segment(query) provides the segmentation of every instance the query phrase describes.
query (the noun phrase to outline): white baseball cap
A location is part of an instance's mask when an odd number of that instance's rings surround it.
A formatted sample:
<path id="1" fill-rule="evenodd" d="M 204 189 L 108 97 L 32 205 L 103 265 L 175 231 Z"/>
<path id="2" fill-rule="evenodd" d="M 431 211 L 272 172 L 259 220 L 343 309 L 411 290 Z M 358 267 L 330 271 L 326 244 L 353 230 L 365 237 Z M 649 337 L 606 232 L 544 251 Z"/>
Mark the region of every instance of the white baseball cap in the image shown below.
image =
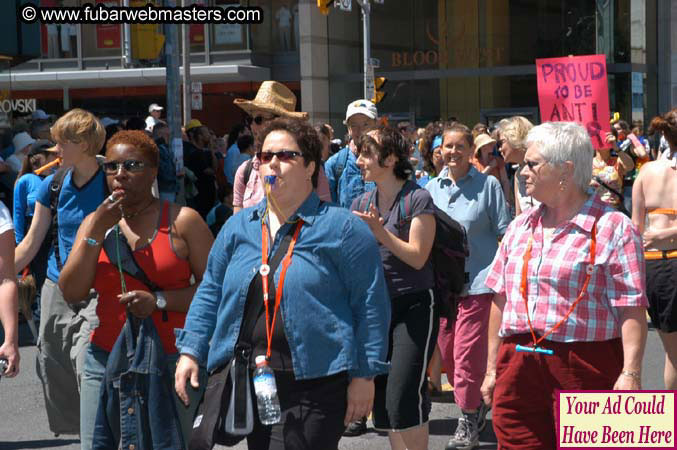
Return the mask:
<path id="1" fill-rule="evenodd" d="M 378 115 L 377 109 L 374 103 L 368 100 L 364 99 L 359 99 L 361 100 L 356 100 L 350 103 L 347 109 L 345 121 L 346 122 L 354 115 L 358 114 L 362 114 L 372 119 L 377 119 Z"/>
<path id="2" fill-rule="evenodd" d="M 164 109 L 164 108 L 156 103 L 154 103 L 150 105 L 148 109 L 149 113 L 153 111 L 158 110 L 160 111 Z"/>

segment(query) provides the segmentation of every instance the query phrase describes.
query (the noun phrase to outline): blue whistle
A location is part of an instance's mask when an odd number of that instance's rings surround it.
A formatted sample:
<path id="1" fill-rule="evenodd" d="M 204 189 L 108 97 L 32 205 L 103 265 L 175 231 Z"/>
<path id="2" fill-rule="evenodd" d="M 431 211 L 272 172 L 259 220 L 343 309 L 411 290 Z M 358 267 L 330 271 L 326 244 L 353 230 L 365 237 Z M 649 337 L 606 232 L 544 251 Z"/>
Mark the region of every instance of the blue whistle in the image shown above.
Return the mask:
<path id="1" fill-rule="evenodd" d="M 264 176 L 264 182 L 269 185 L 272 186 L 274 186 L 275 185 L 276 177 L 275 175 L 266 175 L 268 176 Z"/>
<path id="2" fill-rule="evenodd" d="M 533 347 L 523 346 L 518 344 L 517 346 L 516 344 L 516 351 L 519 352 L 542 353 L 540 354 L 553 355 L 554 351 L 550 349 L 547 349 L 539 347 Z"/>

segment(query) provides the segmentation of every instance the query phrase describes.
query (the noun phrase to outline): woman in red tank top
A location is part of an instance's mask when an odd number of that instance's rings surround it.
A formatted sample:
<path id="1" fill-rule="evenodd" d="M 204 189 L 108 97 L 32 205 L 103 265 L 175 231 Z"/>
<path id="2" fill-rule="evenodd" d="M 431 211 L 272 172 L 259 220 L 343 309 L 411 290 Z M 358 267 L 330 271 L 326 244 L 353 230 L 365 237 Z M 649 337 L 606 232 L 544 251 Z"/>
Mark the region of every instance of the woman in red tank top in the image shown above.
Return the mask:
<path id="1" fill-rule="evenodd" d="M 195 210 L 153 198 L 151 188 L 157 174 L 158 150 L 154 142 L 141 131 L 124 131 L 116 134 L 107 142 L 106 159 L 103 165 L 111 195 L 81 224 L 72 250 L 59 278 L 59 285 L 66 301 L 76 303 L 87 297 L 92 287 L 98 292 L 97 315 L 100 323 L 92 333 L 85 361 L 81 384 L 81 439 L 83 448 L 91 448 L 100 388 L 108 356 L 123 327 L 128 313 L 142 319 L 151 316 L 171 365 L 178 358 L 173 329 L 182 327 L 193 295 L 202 278 L 213 239 L 208 227 Z M 105 237 L 119 230 L 116 250 L 122 247 L 126 238 L 134 259 L 154 287 L 154 291 L 140 280 L 129 275 L 111 261 L 102 247 Z M 186 408 L 176 397 L 176 402 L 186 443 L 197 401 L 191 402 L 192 408 Z M 197 397 L 201 392 L 194 389 L 194 393 Z"/>

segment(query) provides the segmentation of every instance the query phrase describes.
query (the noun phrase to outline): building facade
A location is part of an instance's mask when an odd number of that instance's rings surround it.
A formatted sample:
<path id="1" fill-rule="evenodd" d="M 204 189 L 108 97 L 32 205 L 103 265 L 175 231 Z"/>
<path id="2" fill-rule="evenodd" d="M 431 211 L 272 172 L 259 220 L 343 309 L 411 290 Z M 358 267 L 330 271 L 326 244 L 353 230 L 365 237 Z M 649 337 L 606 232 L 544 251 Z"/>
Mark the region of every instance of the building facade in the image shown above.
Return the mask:
<path id="1" fill-rule="evenodd" d="M 384 4 L 371 4 L 371 53 L 380 63 L 376 75 L 388 78 L 386 99 L 377 106 L 394 120 L 408 120 L 421 125 L 431 120 L 454 117 L 470 125 L 479 122 L 491 123 L 505 116 L 521 114 L 539 122 L 535 58 L 591 54 L 606 54 L 611 108 L 625 119 L 645 121 L 677 104 L 677 1 L 661 0 L 384 0 Z M 231 102 L 236 97 L 253 97 L 260 82 L 269 78 L 285 82 L 301 97 L 299 108 L 309 112 L 314 121 L 330 121 L 340 132 L 347 103 L 362 96 L 363 61 L 361 9 L 354 0 L 351 13 L 335 9 L 323 17 L 312 0 L 242 0 L 242 4 L 263 8 L 264 23 L 253 25 L 198 24 L 189 26 L 192 80 L 202 82 L 202 108 L 191 113 L 222 134 L 243 115 Z M 124 25 L 82 25 L 42 26 L 42 57 L 0 73 L 0 87 L 6 97 L 36 99 L 37 107 L 54 114 L 73 107 L 85 107 L 100 115 L 114 116 L 145 115 L 148 103 L 165 103 L 162 26 L 136 25 L 130 27 L 132 62 L 125 66 L 123 52 Z M 193 0 L 198 4 L 224 7 L 238 2 L 234 0 Z M 85 4 L 86 0 L 61 0 L 63 6 Z M 41 0 L 45 7 L 58 3 L 54 0 Z M 97 0 L 111 5 L 116 0 Z"/>

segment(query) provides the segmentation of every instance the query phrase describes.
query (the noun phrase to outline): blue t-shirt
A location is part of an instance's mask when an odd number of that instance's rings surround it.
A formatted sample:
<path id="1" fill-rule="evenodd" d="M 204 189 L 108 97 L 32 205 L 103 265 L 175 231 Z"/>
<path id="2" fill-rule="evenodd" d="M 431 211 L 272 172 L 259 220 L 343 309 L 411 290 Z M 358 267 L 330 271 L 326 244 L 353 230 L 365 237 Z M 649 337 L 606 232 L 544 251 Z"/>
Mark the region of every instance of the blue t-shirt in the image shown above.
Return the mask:
<path id="1" fill-rule="evenodd" d="M 240 155 L 240 151 L 236 141 L 228 149 L 224 161 L 224 174 L 231 185 L 234 184 L 234 179 L 236 171 L 239 166 L 237 163 Z"/>
<path id="2" fill-rule="evenodd" d="M 103 201 L 108 194 L 108 190 L 104 173 L 100 168 L 92 178 L 79 188 L 72 182 L 72 170 L 68 171 L 63 180 L 57 208 L 58 220 L 58 241 L 61 261 L 64 265 L 73 246 L 77 231 L 84 218 L 95 210 Z M 44 179 L 38 191 L 37 202 L 50 209 L 50 183 L 54 175 L 50 175 Z M 47 276 L 52 282 L 57 282 L 60 272 L 56 262 L 53 246 L 49 255 Z"/>
<path id="3" fill-rule="evenodd" d="M 27 217 L 32 217 L 34 214 L 35 204 L 39 189 L 43 181 L 41 177 L 32 173 L 28 173 L 19 178 L 14 187 L 13 214 L 13 220 L 15 232 L 15 240 L 17 245 L 22 241 L 25 236 L 26 232 Z"/>

